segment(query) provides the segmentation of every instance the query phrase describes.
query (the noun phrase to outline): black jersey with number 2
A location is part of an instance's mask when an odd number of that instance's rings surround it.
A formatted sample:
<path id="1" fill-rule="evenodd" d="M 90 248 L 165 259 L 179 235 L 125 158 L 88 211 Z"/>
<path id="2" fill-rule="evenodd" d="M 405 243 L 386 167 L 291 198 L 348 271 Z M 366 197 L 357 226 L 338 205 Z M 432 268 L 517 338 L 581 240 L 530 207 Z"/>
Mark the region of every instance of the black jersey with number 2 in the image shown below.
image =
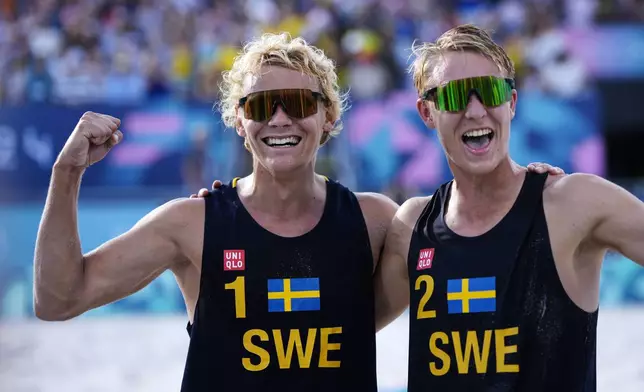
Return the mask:
<path id="1" fill-rule="evenodd" d="M 408 264 L 411 291 L 409 369 L 408 378 L 409 392 L 441 391 L 462 392 L 592 392 L 596 391 L 595 368 L 597 312 L 587 313 L 575 305 L 567 295 L 560 281 L 552 253 L 542 196 L 547 175 L 528 173 L 516 201 L 506 216 L 488 232 L 476 237 L 463 237 L 450 230 L 444 219 L 449 200 L 452 182 L 442 185 L 428 204 L 417 222 L 410 245 Z"/>

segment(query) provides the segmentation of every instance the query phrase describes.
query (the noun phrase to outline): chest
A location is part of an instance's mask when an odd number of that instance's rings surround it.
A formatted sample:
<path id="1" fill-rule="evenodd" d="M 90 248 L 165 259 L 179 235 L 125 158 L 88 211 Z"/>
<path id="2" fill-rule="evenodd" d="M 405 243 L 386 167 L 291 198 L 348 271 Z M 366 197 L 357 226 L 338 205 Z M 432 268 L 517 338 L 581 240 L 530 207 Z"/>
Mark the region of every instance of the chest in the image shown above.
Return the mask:
<path id="1" fill-rule="evenodd" d="M 324 205 L 320 203 L 314 205 L 300 213 L 287 215 L 283 214 L 267 213 L 263 211 L 255 209 L 251 207 L 247 208 L 247 212 L 258 225 L 262 227 L 267 231 L 273 233 L 278 236 L 290 238 L 303 235 L 314 229 L 321 220 L 324 210 Z"/>
<path id="2" fill-rule="evenodd" d="M 462 208 L 455 204 L 449 206 L 444 216 L 444 223 L 450 230 L 459 235 L 465 237 L 479 237 L 492 230 L 502 222 L 512 208 L 513 201 L 501 200 L 493 205 L 483 204 L 473 208 L 468 209 L 468 213 L 464 213 Z"/>
<path id="3" fill-rule="evenodd" d="M 239 277 L 244 277 L 246 296 L 252 301 L 265 303 L 268 293 L 272 292 L 285 298 L 297 296 L 297 292 L 324 292 L 330 295 L 339 296 L 346 295 L 363 281 L 371 279 L 371 260 L 367 237 L 351 235 L 351 228 L 324 224 L 319 225 L 304 235 L 292 238 L 278 236 L 257 225 L 242 219 L 225 232 L 207 241 L 202 266 L 204 280 L 218 286 L 229 284 Z"/>
<path id="4" fill-rule="evenodd" d="M 466 237 L 455 233 L 440 219 L 430 220 L 424 228 L 413 233 L 408 260 L 408 271 L 410 279 L 411 308 L 416 310 L 418 321 L 429 315 L 434 315 L 440 320 L 454 326 L 469 322 L 488 324 L 498 323 L 498 318 L 517 311 L 501 312 L 502 308 L 521 307 L 520 301 L 526 299 L 523 278 L 536 278 L 535 271 L 539 260 L 551 263 L 549 240 L 541 218 L 535 215 L 530 219 L 507 219 L 477 237 Z"/>
<path id="5" fill-rule="evenodd" d="M 446 245 L 429 241 L 425 241 L 410 252 L 408 263 L 410 282 L 410 291 L 411 309 L 415 310 L 417 320 L 439 317 L 442 320 L 458 322 L 468 315 L 474 314 L 480 317 L 487 317 L 497 311 L 503 301 L 503 297 L 508 291 L 517 290 L 512 285 L 512 277 L 516 264 L 520 259 L 518 246 L 514 248 L 494 246 L 490 243 L 451 245 Z"/>

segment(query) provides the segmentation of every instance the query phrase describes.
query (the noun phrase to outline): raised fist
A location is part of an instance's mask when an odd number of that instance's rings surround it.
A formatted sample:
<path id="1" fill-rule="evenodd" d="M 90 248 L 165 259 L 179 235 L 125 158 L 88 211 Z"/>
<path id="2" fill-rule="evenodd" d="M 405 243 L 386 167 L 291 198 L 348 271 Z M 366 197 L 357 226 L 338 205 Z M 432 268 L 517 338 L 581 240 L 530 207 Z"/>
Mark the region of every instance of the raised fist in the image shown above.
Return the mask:
<path id="1" fill-rule="evenodd" d="M 120 120 L 114 117 L 108 115 L 90 112 L 86 112 L 80 119 L 72 133 L 66 142 L 56 161 L 55 165 L 60 166 L 80 168 L 86 168 L 95 163 L 103 159 L 112 147 L 119 143 L 123 138 L 123 133 L 119 130 Z"/>

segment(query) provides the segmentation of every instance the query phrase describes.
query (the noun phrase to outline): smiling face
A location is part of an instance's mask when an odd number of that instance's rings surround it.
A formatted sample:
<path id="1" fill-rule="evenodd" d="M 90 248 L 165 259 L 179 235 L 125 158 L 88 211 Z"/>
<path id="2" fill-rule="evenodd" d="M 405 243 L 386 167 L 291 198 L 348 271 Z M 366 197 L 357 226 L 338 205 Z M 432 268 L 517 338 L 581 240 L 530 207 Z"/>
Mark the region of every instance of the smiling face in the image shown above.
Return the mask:
<path id="1" fill-rule="evenodd" d="M 278 103 L 268 102 L 275 109 L 270 119 L 263 121 L 256 121 L 246 116 L 242 107 L 237 108 L 237 133 L 246 139 L 246 144 L 253 155 L 255 164 L 274 174 L 294 171 L 306 167 L 314 168 L 316 156 L 324 133 L 330 131 L 333 124 L 328 120 L 327 111 L 322 99 L 316 99 L 317 112 L 301 119 L 288 114 L 288 110 Z M 320 92 L 319 83 L 315 78 L 299 71 L 277 66 L 265 65 L 261 69 L 257 76 L 249 74 L 244 78 L 243 91 L 245 97 L 253 93 L 265 91 L 285 89 L 306 89 L 316 92 Z"/>
<path id="2" fill-rule="evenodd" d="M 495 107 L 488 107 L 482 104 L 476 94 L 471 94 L 467 108 L 459 112 L 439 111 L 434 103 L 419 99 L 417 103 L 418 112 L 428 126 L 437 130 L 439 138 L 451 165 L 467 173 L 476 174 L 485 174 L 494 170 L 503 160 L 507 159 L 510 133 L 510 124 L 515 112 L 517 97 L 517 91 L 512 89 L 512 97 L 510 101 Z M 494 62 L 477 53 L 465 51 L 451 51 L 444 54 L 436 64 L 433 73 L 431 87 L 444 84 L 452 80 L 484 76 L 506 77 Z"/>

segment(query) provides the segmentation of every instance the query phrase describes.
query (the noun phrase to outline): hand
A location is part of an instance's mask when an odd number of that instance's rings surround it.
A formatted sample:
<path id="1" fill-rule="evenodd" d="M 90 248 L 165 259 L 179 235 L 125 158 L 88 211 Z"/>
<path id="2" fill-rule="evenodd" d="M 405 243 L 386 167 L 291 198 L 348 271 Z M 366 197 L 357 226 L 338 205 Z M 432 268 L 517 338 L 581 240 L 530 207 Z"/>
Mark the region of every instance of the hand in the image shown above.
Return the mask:
<path id="1" fill-rule="evenodd" d="M 103 159 L 112 147 L 119 143 L 123 138 L 123 133 L 118 129 L 121 123 L 119 119 L 108 115 L 90 112 L 86 112 L 80 119 L 72 133 L 66 142 L 56 161 L 55 166 L 77 168 L 86 168 L 95 163 Z"/>
<path id="2" fill-rule="evenodd" d="M 544 163 L 539 162 L 530 163 L 527 167 L 528 171 L 533 172 L 539 173 L 543 173 L 547 172 L 552 175 L 560 175 L 565 173 L 561 168 Z"/>
<path id="3" fill-rule="evenodd" d="M 191 193 L 190 198 L 202 198 L 207 197 L 210 195 L 210 191 L 205 188 L 201 188 L 197 194 L 192 194 Z M 212 190 L 220 188 L 223 184 L 220 180 L 215 180 L 212 185 Z"/>

